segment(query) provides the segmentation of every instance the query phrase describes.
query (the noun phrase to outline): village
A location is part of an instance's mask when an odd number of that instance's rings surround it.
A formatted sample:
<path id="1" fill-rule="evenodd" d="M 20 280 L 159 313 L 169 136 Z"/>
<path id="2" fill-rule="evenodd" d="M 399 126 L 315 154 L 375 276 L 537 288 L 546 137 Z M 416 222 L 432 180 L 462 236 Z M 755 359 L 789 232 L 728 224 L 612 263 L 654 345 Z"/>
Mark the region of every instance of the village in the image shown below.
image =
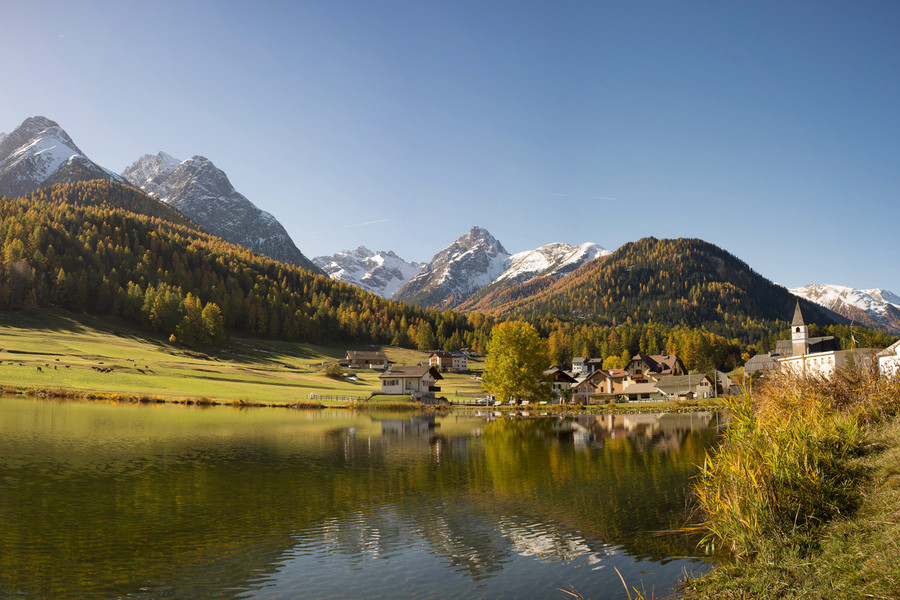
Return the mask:
<path id="1" fill-rule="evenodd" d="M 743 369 L 743 377 L 736 380 L 727 373 L 717 370 L 711 376 L 704 373 L 689 373 L 680 358 L 674 354 L 635 354 L 623 369 L 603 368 L 603 358 L 575 357 L 570 366 L 552 366 L 542 373 L 550 386 L 551 394 L 546 403 L 584 405 L 626 402 L 681 401 L 713 398 L 723 395 L 738 394 L 756 378 L 769 376 L 777 371 L 827 378 L 836 370 L 850 364 L 866 366 L 876 361 L 879 371 L 885 376 L 900 373 L 900 341 L 881 351 L 869 348 L 840 349 L 834 336 L 809 337 L 807 324 L 798 301 L 791 324 L 792 339 L 778 341 L 776 351 L 750 357 Z M 349 351 L 340 365 L 345 368 L 381 370 L 380 381 L 382 395 L 406 395 L 415 401 L 430 403 L 437 402 L 441 389 L 438 382 L 443 379 L 442 372 L 465 373 L 469 367 L 469 353 L 433 351 L 428 358 L 413 366 L 394 366 L 383 352 Z M 478 400 L 480 404 L 516 404 L 516 399 L 498 399 L 489 395 Z"/>

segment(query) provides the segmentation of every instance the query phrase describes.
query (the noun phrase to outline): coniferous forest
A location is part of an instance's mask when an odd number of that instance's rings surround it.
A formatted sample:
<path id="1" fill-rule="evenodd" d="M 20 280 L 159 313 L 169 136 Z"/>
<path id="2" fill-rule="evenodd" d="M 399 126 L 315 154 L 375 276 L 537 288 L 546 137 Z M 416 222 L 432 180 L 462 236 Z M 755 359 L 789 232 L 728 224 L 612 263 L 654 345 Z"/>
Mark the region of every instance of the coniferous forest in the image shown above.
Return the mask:
<path id="1" fill-rule="evenodd" d="M 440 311 L 392 301 L 301 268 L 277 262 L 211 236 L 169 206 L 133 188 L 113 182 L 98 180 L 46 187 L 23 199 L 0 199 L 0 309 L 57 307 L 73 311 L 116 316 L 185 344 L 213 343 L 232 333 L 313 343 L 357 343 L 393 345 L 424 350 L 469 348 L 483 353 L 493 326 L 500 318 L 529 320 L 549 342 L 548 364 L 566 364 L 575 356 L 603 357 L 610 366 L 622 366 L 634 353 L 677 353 L 690 370 L 730 369 L 741 365 L 750 355 L 772 349 L 777 339 L 788 336 L 787 325 L 796 298 L 751 270 L 745 263 L 709 243 L 693 239 L 663 240 L 648 238 L 629 244 L 557 281 L 546 278 L 476 296 L 457 311 Z M 814 317 L 813 335 L 836 335 L 844 345 L 883 347 L 894 339 L 885 333 L 850 326 L 803 300 L 805 313 Z"/>
<path id="2" fill-rule="evenodd" d="M 482 315 L 441 312 L 393 302 L 305 270 L 268 259 L 202 232 L 198 227 L 166 205 L 130 187 L 106 181 L 95 180 L 40 189 L 28 198 L 0 200 L 0 243 L 2 247 L 2 274 L 0 278 L 0 309 L 59 307 L 74 311 L 117 316 L 187 344 L 214 341 L 226 332 L 317 343 L 348 341 L 416 347 L 482 348 L 494 319 Z"/>

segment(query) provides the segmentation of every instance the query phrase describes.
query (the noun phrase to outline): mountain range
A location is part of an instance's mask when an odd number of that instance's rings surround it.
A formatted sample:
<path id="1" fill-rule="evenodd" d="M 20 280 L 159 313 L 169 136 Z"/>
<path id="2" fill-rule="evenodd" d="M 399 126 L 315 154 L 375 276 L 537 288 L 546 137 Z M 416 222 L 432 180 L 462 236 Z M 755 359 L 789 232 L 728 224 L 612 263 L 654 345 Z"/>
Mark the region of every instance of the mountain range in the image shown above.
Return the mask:
<path id="1" fill-rule="evenodd" d="M 477 226 L 436 254 L 428 264 L 408 262 L 389 251 L 373 252 L 364 247 L 310 260 L 299 250 L 276 217 L 260 209 L 234 189 L 225 173 L 201 155 L 182 160 L 163 153 L 142 156 L 119 175 L 90 160 L 58 124 L 42 116 L 28 118 L 10 134 L 0 133 L 0 196 L 24 196 L 56 184 L 102 179 L 135 187 L 177 210 L 209 233 L 274 259 L 322 273 L 385 297 L 425 307 L 487 312 L 500 315 L 555 314 L 562 318 L 584 318 L 613 323 L 628 319 L 668 320 L 692 325 L 709 324 L 743 314 L 761 318 L 781 318 L 760 294 L 781 298 L 781 287 L 766 291 L 749 267 L 692 242 L 647 239 L 627 245 L 613 253 L 591 242 L 573 246 L 559 242 L 512 255 L 485 229 Z M 839 286 L 812 285 L 790 291 L 848 320 L 900 335 L 900 298 L 884 289 L 856 290 Z M 667 280 L 686 287 L 681 296 L 658 287 Z M 718 307 L 712 308 L 698 298 L 718 294 Z M 708 255 L 706 261 L 687 265 L 698 253 Z M 639 247 L 654 257 L 652 261 L 633 253 Z M 666 259 L 659 247 L 668 248 L 674 255 Z M 741 308 L 724 308 L 737 301 Z"/>
<path id="2" fill-rule="evenodd" d="M 56 122 L 40 115 L 27 119 L 9 134 L 0 134 L 0 195 L 11 197 L 25 196 L 41 188 L 57 184 L 102 179 L 132 185 L 168 204 L 191 219 L 205 230 L 223 239 L 277 260 L 322 273 L 296 246 L 281 224 L 270 214 L 261 210 L 233 188 L 226 175 L 206 158 L 197 155 L 183 162 L 162 152 L 143 156 L 119 175 L 91 161 Z"/>
<path id="3" fill-rule="evenodd" d="M 391 251 L 380 251 L 374 252 L 363 246 L 356 249 L 343 251 L 330 256 L 321 256 L 313 258 L 313 263 L 333 279 L 355 285 L 386 298 L 391 298 L 404 283 L 418 274 L 425 267 L 423 263 L 407 262 Z"/>
<path id="4" fill-rule="evenodd" d="M 900 297 L 893 293 L 879 288 L 862 290 L 836 285 L 814 284 L 790 289 L 793 294 L 816 303 L 843 316 L 857 324 L 881 330 L 896 335 L 900 335 Z"/>

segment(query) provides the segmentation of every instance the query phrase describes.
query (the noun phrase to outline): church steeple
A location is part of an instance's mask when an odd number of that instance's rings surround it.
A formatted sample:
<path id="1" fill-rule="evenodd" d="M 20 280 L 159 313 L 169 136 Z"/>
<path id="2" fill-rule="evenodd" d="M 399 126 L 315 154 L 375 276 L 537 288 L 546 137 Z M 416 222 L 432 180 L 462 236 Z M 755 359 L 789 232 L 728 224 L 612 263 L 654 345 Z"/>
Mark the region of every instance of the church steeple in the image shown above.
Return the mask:
<path id="1" fill-rule="evenodd" d="M 797 356 L 806 355 L 808 348 L 808 331 L 801 309 L 800 304 L 798 299 L 795 309 L 791 326 L 792 336 L 792 350 L 793 356 Z"/>

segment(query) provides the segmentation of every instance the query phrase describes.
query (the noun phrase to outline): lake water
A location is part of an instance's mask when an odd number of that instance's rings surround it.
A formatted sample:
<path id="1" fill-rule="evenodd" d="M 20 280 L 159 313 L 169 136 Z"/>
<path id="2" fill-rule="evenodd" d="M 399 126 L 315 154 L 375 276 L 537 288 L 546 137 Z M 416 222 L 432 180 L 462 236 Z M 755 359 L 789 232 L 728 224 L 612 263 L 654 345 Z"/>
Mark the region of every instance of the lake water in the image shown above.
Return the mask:
<path id="1" fill-rule="evenodd" d="M 325 410 L 205 408 L 170 405 L 120 405 L 0 397 L 0 597 L 34 599 L 101 598 L 169 599 L 420 598 L 568 598 L 560 589 L 570 587 L 589 599 L 626 598 L 616 567 L 629 584 L 664 597 L 685 573 L 701 573 L 709 564 L 697 558 L 696 537 L 654 534 L 686 523 L 690 480 L 715 436 L 716 415 L 710 413 L 556 418 L 474 416 L 472 412 L 435 417 Z"/>

